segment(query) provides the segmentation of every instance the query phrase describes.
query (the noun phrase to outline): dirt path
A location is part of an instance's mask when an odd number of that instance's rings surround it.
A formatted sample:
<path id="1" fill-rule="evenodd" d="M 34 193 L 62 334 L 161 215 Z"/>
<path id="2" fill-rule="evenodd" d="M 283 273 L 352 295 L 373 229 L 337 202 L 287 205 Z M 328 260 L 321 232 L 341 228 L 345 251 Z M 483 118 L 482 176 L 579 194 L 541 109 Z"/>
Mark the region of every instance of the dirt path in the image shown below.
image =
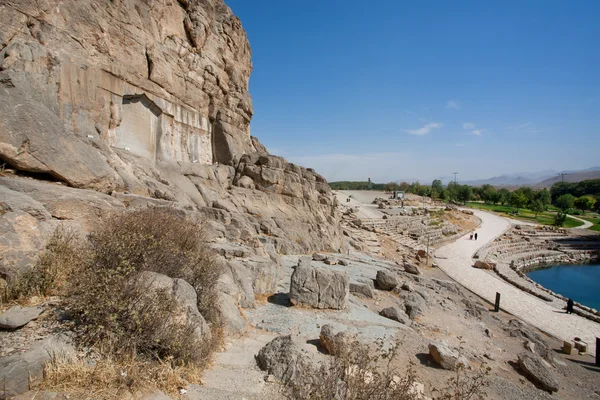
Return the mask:
<path id="1" fill-rule="evenodd" d="M 590 222 L 580 218 L 576 217 L 572 215 L 568 215 L 568 217 L 580 221 L 584 223 L 585 224 L 577 227 L 572 228 L 574 229 L 587 229 L 593 226 L 593 223 Z"/>
<path id="2" fill-rule="evenodd" d="M 472 256 L 477 250 L 493 240 L 508 228 L 509 223 L 505 218 L 478 210 L 473 210 L 476 216 L 482 220 L 482 226 L 477 230 L 479 238 L 476 242 L 466 235 L 455 242 L 442 247 L 436 253 L 436 259 L 439 266 L 446 274 L 468 289 L 490 302 L 494 303 L 496 292 L 500 293 L 502 297 L 501 308 L 561 340 L 568 340 L 578 336 L 588 343 L 590 354 L 595 351 L 595 338 L 600 336 L 600 324 L 588 320 L 574 315 L 569 315 L 503 281 L 490 273 L 472 267 L 473 261 Z"/>

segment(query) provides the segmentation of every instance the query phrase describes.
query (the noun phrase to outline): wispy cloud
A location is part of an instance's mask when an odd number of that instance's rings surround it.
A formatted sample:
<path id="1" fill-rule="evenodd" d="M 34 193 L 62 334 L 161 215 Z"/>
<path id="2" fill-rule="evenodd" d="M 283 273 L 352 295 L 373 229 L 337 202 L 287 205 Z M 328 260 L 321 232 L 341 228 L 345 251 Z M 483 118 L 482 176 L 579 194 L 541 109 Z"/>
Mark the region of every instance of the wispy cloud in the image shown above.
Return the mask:
<path id="1" fill-rule="evenodd" d="M 467 132 L 463 132 L 463 134 L 479 136 L 481 136 L 487 131 L 484 129 L 476 129 L 475 130 L 476 126 L 474 123 L 466 122 L 464 123 L 463 124 L 463 128 L 468 131 Z"/>
<path id="2" fill-rule="evenodd" d="M 482 129 L 476 129 L 466 133 L 469 134 L 477 136 L 480 136 L 486 131 Z"/>
<path id="3" fill-rule="evenodd" d="M 523 123 L 512 126 L 508 126 L 508 129 L 519 133 L 525 133 L 534 134 L 542 132 L 541 129 L 537 128 L 532 122 L 525 122 L 527 123 Z"/>
<path id="4" fill-rule="evenodd" d="M 446 107 L 447 109 L 451 109 L 460 110 L 462 106 L 461 105 L 457 100 L 449 100 L 448 102 L 447 100 Z"/>
<path id="5" fill-rule="evenodd" d="M 426 123 L 423 127 L 417 129 L 407 130 L 405 130 L 406 133 L 419 136 L 425 135 L 431 132 L 432 130 L 440 128 L 444 125 L 436 122 Z"/>
<path id="6" fill-rule="evenodd" d="M 463 128 L 468 130 L 470 129 L 474 129 L 476 125 L 474 123 L 466 122 L 464 123 L 463 124 Z"/>

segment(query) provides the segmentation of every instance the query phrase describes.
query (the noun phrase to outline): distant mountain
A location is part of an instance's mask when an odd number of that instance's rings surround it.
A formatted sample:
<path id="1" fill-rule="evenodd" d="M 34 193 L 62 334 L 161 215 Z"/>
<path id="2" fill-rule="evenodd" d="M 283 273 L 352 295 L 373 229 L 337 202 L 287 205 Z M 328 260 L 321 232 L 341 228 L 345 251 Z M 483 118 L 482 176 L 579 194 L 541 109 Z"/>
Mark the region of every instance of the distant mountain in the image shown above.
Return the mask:
<path id="1" fill-rule="evenodd" d="M 532 185 L 554 176 L 558 173 L 553 170 L 545 170 L 547 171 L 529 172 L 506 174 L 486 179 L 473 180 L 461 182 L 473 186 L 480 186 L 485 184 L 489 184 L 495 186 L 519 186 Z"/>
<path id="2" fill-rule="evenodd" d="M 588 169 L 581 171 L 575 171 L 567 172 L 567 175 L 564 176 L 564 182 L 579 182 L 585 180 L 596 179 L 600 179 L 600 167 L 596 167 Z M 538 188 L 550 187 L 554 184 L 562 181 L 562 176 L 556 175 L 535 184 L 531 187 Z"/>

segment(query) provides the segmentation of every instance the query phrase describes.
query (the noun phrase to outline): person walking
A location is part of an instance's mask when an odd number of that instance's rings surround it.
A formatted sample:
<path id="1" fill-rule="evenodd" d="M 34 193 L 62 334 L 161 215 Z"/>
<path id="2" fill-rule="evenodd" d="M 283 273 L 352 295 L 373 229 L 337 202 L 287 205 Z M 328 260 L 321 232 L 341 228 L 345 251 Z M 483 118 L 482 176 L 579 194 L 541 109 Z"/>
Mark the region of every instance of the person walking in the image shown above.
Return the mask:
<path id="1" fill-rule="evenodd" d="M 567 302 L 567 306 L 566 311 L 567 314 L 572 314 L 573 312 L 574 306 L 574 302 L 570 297 Z"/>
<path id="2" fill-rule="evenodd" d="M 471 233 L 470 236 L 470 240 L 474 239 L 473 238 L 473 233 Z"/>
<path id="3" fill-rule="evenodd" d="M 478 233 L 475 233 L 474 236 L 475 240 L 479 239 L 478 238 Z"/>

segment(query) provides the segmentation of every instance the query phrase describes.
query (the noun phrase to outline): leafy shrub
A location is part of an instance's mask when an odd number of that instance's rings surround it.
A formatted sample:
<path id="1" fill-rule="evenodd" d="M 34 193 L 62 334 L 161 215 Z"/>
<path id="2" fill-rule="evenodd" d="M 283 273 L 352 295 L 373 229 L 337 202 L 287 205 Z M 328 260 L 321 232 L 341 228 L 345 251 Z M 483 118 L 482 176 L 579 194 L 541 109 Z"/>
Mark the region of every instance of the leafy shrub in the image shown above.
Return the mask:
<path id="1" fill-rule="evenodd" d="M 145 286 L 139 283 L 141 272 L 150 271 L 185 280 L 193 286 L 198 296 L 198 308 L 210 324 L 218 331 L 218 316 L 215 310 L 216 284 L 222 270 L 214 255 L 205 243 L 205 233 L 201 226 L 174 209 L 160 208 L 150 208 L 116 215 L 105 220 L 88 236 L 88 240 L 80 251 L 84 256 L 74 267 L 68 292 L 67 305 L 77 324 L 78 337 L 84 345 L 101 347 L 103 353 L 113 353 L 121 355 L 137 354 L 148 359 L 170 359 L 174 364 L 205 363 L 214 347 L 219 335 L 213 335 L 211 340 L 202 340 L 195 335 L 193 326 L 178 320 L 177 304 L 170 294 L 161 289 L 149 295 Z"/>

